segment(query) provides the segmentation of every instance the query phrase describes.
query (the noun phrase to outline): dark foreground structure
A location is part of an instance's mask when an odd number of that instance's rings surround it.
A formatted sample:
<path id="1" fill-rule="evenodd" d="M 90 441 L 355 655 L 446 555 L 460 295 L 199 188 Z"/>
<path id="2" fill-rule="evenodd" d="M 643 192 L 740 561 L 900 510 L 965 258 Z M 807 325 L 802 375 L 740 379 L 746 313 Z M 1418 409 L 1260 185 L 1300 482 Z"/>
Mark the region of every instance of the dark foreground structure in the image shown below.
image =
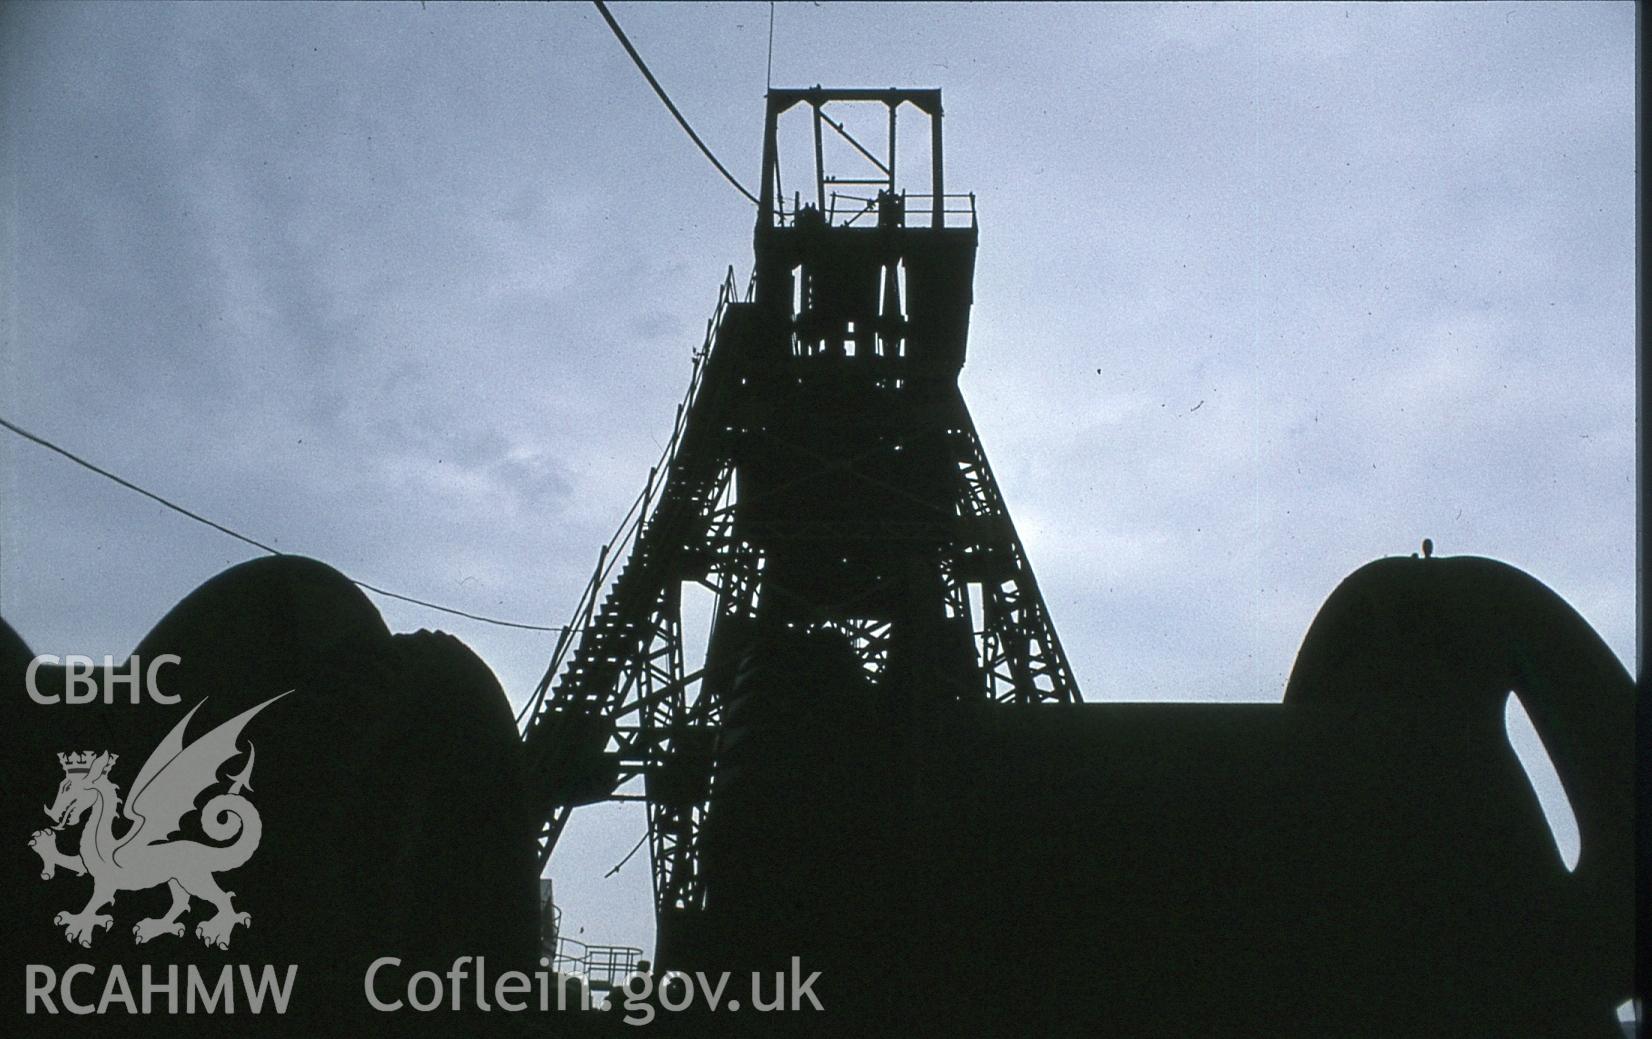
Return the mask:
<path id="1" fill-rule="evenodd" d="M 661 1012 L 649 1029 L 666 1034 L 951 1035 L 1614 1035 L 1613 1010 L 1630 988 L 1632 685 L 1619 663 L 1579 616 L 1533 578 L 1487 559 L 1379 560 L 1348 578 L 1313 623 L 1282 705 L 943 704 L 918 712 L 889 701 L 841 643 L 804 636 L 773 643 L 743 673 L 702 848 L 707 904 L 670 934 L 667 967 L 705 971 L 817 971 L 822 1013 Z M 464 955 L 531 970 L 535 923 L 531 832 L 507 707 L 485 666 L 447 635 L 389 636 L 370 605 L 338 574 L 304 559 L 286 558 L 237 566 L 183 601 L 133 655 L 179 654 L 163 685 L 181 704 L 35 705 L 22 686 L 31 651 L 5 630 L 6 886 L 9 1034 L 225 1034 L 221 1016 L 22 1017 L 22 964 L 96 968 L 83 1000 L 95 1001 L 110 967 L 150 965 L 298 964 L 299 976 L 287 1015 L 235 1018 L 236 1034 L 631 1034 L 618 1015 L 378 1014 L 365 1006 L 364 968 L 384 954 L 440 972 Z M 265 822 L 259 853 L 222 879 L 255 918 L 225 952 L 186 936 L 134 944 L 130 924 L 165 909 L 164 890 L 121 893 L 89 949 L 65 942 L 52 916 L 81 906 L 90 884 L 67 873 L 45 882 L 26 835 L 42 827 L 65 749 L 120 748 L 123 791 L 143 757 L 195 701 L 213 723 L 289 687 L 298 691 L 261 715 L 253 795 Z M 1582 855 L 1568 873 L 1503 728 L 1504 702 L 1515 692 L 1539 727 L 1579 822 Z M 63 674 L 43 668 L 38 686 L 61 693 Z"/>
<path id="2" fill-rule="evenodd" d="M 1619 663 L 1575 612 L 1529 576 L 1487 559 L 1383 560 L 1357 571 L 1329 600 L 1305 641 L 1283 705 L 1075 704 L 1022 708 L 959 703 L 905 716 L 855 677 L 841 649 L 793 644 L 749 676 L 749 695 L 771 703 L 731 754 L 738 776 L 718 788 L 706 837 L 707 908 L 676 945 L 685 966 L 782 970 L 792 955 L 823 974 L 816 988 L 830 1012 L 737 1023 L 757 1033 L 836 1035 L 845 1022 L 887 1035 L 1617 1036 L 1614 1008 L 1630 994 L 1632 906 L 1632 684 Z M 1504 730 L 1504 709 L 1514 691 L 1540 729 L 1578 819 L 1582 855 L 1569 873 Z"/>
<path id="3" fill-rule="evenodd" d="M 403 958 L 402 977 L 422 968 L 445 970 L 457 956 L 487 956 L 493 964 L 532 965 L 537 945 L 532 823 L 522 811 L 520 753 L 510 707 L 489 669 L 455 638 L 434 632 L 392 636 L 370 601 L 340 573 L 308 559 L 280 557 L 246 563 L 217 576 L 180 602 L 135 649 L 131 658 L 147 662 L 172 653 L 181 661 L 157 672 L 157 689 L 179 703 L 131 702 L 129 687 L 99 668 L 93 704 L 36 703 L 24 685 L 34 648 L 0 624 L 0 758 L 6 769 L 0 797 L 6 962 L 0 1035 L 242 1035 L 455 1034 L 455 1020 L 374 1013 L 363 998 L 363 975 L 375 957 Z M 184 933 L 135 942 L 135 922 L 164 915 L 170 901 L 166 885 L 118 891 L 86 948 L 66 940 L 55 914 L 81 910 L 92 891 L 92 880 L 61 867 L 47 880 L 30 836 L 53 823 L 45 814 L 66 775 L 57 755 L 81 750 L 119 755 L 109 773 L 124 803 L 147 756 L 196 704 L 189 739 L 286 690 L 294 691 L 257 715 L 238 741 L 256 752 L 247 795 L 261 817 L 261 838 L 249 861 L 216 877 L 251 923 L 232 930 L 227 949 L 206 946 L 195 929 L 212 911 L 199 897 L 181 919 Z M 25 1015 L 25 965 L 49 967 L 56 978 L 79 963 L 93 968 L 71 984 L 78 1003 L 97 1004 L 116 965 L 125 972 L 138 999 L 143 964 L 164 982 L 168 965 L 203 971 L 210 987 L 225 965 L 297 970 L 287 1012 L 251 1014 L 236 980 L 236 1013 L 167 1013 L 165 993 L 153 1000 L 154 1014 L 75 1015 L 54 992 L 55 1015 Z M 61 701 L 68 684 L 64 668 L 46 666 L 35 674 L 38 693 Z M 89 821 L 60 831 L 58 845 L 72 853 Z M 221 778 L 236 774 L 248 759 L 239 754 L 218 770 Z M 203 840 L 199 823 L 186 817 L 180 837 Z M 179 1007 L 188 994 L 180 972 Z"/>

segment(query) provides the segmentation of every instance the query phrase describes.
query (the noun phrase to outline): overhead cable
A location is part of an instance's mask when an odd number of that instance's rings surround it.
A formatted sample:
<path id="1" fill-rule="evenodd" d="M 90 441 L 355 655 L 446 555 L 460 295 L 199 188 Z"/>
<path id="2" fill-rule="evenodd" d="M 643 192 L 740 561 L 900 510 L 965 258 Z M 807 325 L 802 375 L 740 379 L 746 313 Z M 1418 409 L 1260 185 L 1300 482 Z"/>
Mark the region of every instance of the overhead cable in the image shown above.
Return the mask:
<path id="1" fill-rule="evenodd" d="M 594 0 L 595 5 L 614 34 L 644 77 L 679 124 L 706 157 L 730 184 L 755 205 L 760 204 L 758 198 L 735 178 L 717 158 L 698 135 L 666 93 L 610 12 L 603 0 Z"/>
<path id="2" fill-rule="evenodd" d="M 287 555 L 273 547 L 205 517 L 114 473 L 96 465 L 74 453 L 1 417 L 0 426 L 21 437 L 58 454 L 80 466 L 154 501 L 171 510 L 271 555 Z M 537 631 L 558 632 L 564 629 L 560 626 L 541 626 L 498 619 L 476 614 L 401 594 L 351 578 L 351 583 L 369 592 L 441 612 L 496 626 Z"/>

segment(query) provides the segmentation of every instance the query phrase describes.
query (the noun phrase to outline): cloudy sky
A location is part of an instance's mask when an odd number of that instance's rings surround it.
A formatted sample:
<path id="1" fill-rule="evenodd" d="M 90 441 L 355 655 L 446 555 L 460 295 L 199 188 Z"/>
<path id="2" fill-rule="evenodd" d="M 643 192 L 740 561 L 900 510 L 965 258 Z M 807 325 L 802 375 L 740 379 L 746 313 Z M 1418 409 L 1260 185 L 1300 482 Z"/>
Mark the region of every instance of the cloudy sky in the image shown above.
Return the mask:
<path id="1" fill-rule="evenodd" d="M 940 85 L 947 100 L 948 188 L 978 194 L 981 241 L 965 392 L 1087 698 L 1277 700 L 1315 609 L 1350 570 L 1433 537 L 1442 554 L 1489 554 L 1525 568 L 1560 592 L 1633 664 L 1633 18 L 1631 5 L 1149 6 L 780 4 L 775 9 L 773 76 L 776 85 Z M 724 268 L 749 273 L 752 209 L 692 150 L 589 5 L 132 5 L 57 3 L 0 9 L 0 414 L 244 533 L 404 593 L 530 623 L 560 623 L 664 440 Z M 0 440 L 0 611 L 39 652 L 123 655 L 181 595 L 251 551 L 8 435 Z M 757 176 L 769 5 L 613 5 L 614 13 L 708 144 L 748 183 Z M 643 832 L 629 805 L 583 812 L 553 864 L 561 900 L 586 939 L 649 942 L 646 863 L 601 879 Z M 442 627 L 466 639 L 520 703 L 549 659 L 550 639 L 381 602 L 392 628 Z"/>

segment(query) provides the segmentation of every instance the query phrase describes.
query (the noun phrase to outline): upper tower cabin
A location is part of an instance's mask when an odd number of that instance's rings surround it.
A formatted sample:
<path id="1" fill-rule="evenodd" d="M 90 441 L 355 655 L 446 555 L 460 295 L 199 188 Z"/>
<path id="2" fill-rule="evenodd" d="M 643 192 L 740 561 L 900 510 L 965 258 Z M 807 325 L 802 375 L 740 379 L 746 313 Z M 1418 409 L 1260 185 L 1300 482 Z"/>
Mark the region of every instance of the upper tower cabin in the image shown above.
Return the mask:
<path id="1" fill-rule="evenodd" d="M 798 377 L 834 371 L 861 373 L 879 388 L 900 389 L 910 380 L 953 380 L 964 361 L 977 235 L 973 196 L 945 194 L 941 97 L 939 89 L 772 89 L 767 96 L 760 203 L 755 236 L 756 299 L 771 333 L 763 337 L 770 349 L 784 341 L 792 358 L 820 362 L 794 369 Z M 788 170 L 804 184 L 787 194 L 783 174 Z"/>

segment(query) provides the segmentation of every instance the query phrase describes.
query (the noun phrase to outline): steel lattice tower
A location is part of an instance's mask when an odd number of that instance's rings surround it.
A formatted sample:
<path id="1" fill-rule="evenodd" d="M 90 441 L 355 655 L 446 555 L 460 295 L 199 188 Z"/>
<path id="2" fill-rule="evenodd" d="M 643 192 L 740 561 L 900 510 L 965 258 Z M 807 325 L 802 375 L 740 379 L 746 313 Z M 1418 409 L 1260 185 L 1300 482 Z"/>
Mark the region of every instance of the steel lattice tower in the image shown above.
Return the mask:
<path id="1" fill-rule="evenodd" d="M 715 811 L 715 776 L 724 715 L 736 671 L 778 631 L 840 638 L 879 690 L 921 706 L 926 698 L 992 700 L 1009 706 L 1080 699 L 1070 668 L 956 382 L 965 357 L 977 235 L 974 196 L 944 193 L 939 90 L 834 90 L 817 88 L 768 93 L 754 275 L 743 299 L 727 278 L 669 446 L 597 572 L 531 706 L 524 735 L 541 829 L 541 863 L 548 859 L 573 807 L 612 797 L 619 786 L 641 777 L 646 801 L 659 923 L 704 906 L 705 888 L 696 846 L 708 813 Z M 813 134 L 814 197 L 788 203 L 780 189 L 778 132 L 783 114 L 805 106 Z M 929 121 L 929 191 L 909 195 L 896 172 L 897 115 L 908 105 Z M 691 581 L 712 590 L 717 603 L 703 663 L 685 661 L 680 590 Z M 847 105 L 880 106 L 887 114 L 888 146 L 866 147 L 832 114 Z M 870 175 L 834 178 L 826 172 L 824 134 L 846 141 Z"/>

